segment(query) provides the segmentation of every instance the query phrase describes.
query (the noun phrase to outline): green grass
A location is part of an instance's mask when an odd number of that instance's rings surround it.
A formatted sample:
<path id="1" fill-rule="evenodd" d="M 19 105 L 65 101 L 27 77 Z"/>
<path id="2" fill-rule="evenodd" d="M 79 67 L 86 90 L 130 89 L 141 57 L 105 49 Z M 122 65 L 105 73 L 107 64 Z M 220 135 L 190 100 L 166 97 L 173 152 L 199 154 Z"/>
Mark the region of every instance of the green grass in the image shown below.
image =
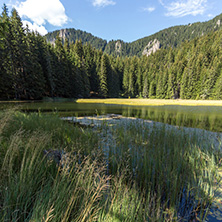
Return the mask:
<path id="1" fill-rule="evenodd" d="M 217 152 L 208 144 L 197 134 L 190 136 L 183 131 L 167 130 L 163 127 L 151 129 L 144 124 L 120 124 L 110 130 L 105 122 L 97 132 L 90 128 L 82 128 L 63 121 L 56 115 L 44 115 L 40 113 L 25 114 L 14 111 L 0 112 L 0 221 L 117 221 L 177 221 L 193 219 L 197 217 L 203 220 L 213 198 L 213 187 L 218 179 L 218 170 L 221 154 Z M 43 151 L 48 149 L 65 151 L 65 156 L 61 166 L 57 166 L 55 162 L 43 155 Z M 109 137 L 112 132 L 112 144 L 103 143 L 100 141 Z M 108 153 L 101 152 L 106 149 Z"/>
<path id="2" fill-rule="evenodd" d="M 165 127 L 160 128 L 158 127 L 151 130 L 138 122 L 134 124 L 125 126 L 124 127 L 121 123 L 118 128 L 114 130 L 114 137 L 115 135 L 117 145 L 110 149 L 110 156 L 112 160 L 110 159 L 111 171 L 118 169 L 120 162 L 123 166 L 123 169 L 128 168 L 129 170 L 129 180 L 135 181 L 141 189 L 145 189 L 145 191 L 155 191 L 155 195 L 157 195 L 157 199 L 161 199 L 163 207 L 167 204 L 168 208 L 174 211 L 179 211 L 182 195 L 191 195 L 186 201 L 190 201 L 195 199 L 193 206 L 200 204 L 205 204 L 209 201 L 208 197 L 212 196 L 212 184 L 214 179 L 219 158 L 218 156 L 213 154 L 214 152 L 210 145 L 205 142 L 198 139 L 197 135 L 190 136 L 182 130 L 179 134 L 177 129 L 166 130 Z"/>
<path id="3" fill-rule="evenodd" d="M 111 98 L 109 99 L 79 99 L 75 101 L 78 103 L 95 103 L 114 104 L 126 105 L 139 106 L 145 106 L 143 105 L 154 106 L 172 105 L 191 106 L 222 106 L 222 101 L 220 100 L 185 100 L 177 99 L 179 100 L 163 99 L 119 99 Z"/>

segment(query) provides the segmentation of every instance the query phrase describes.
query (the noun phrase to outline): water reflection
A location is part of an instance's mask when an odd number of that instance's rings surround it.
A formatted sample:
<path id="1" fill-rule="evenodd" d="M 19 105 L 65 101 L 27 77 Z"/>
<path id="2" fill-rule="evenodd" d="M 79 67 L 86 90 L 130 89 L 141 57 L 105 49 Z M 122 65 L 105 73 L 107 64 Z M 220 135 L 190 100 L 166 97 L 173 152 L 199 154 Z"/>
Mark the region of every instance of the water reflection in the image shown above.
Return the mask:
<path id="1" fill-rule="evenodd" d="M 170 106 L 163 106 L 161 107 L 139 107 L 141 108 L 128 107 L 128 109 L 124 109 L 122 115 L 126 116 L 130 116 L 139 118 L 152 120 L 154 121 L 166 123 L 172 125 L 189 127 L 198 128 L 204 129 L 216 132 L 222 132 L 222 108 L 218 107 L 192 107 Z"/>
<path id="2" fill-rule="evenodd" d="M 110 113 L 119 114 L 129 117 L 133 117 L 152 120 L 154 121 L 166 123 L 172 125 L 182 126 L 205 129 L 216 132 L 222 132 L 222 107 L 215 107 L 181 106 L 176 105 L 176 106 L 171 105 L 169 106 L 129 106 L 121 105 L 99 104 L 79 104 L 72 102 L 36 102 L 32 103 L 20 103 L 19 106 L 22 111 L 27 112 L 49 112 L 47 113 L 57 112 L 61 116 L 82 116 L 93 115 L 112 114 Z M 14 103 L 0 103 L 0 109 L 4 109 L 18 105 L 19 104 Z"/>

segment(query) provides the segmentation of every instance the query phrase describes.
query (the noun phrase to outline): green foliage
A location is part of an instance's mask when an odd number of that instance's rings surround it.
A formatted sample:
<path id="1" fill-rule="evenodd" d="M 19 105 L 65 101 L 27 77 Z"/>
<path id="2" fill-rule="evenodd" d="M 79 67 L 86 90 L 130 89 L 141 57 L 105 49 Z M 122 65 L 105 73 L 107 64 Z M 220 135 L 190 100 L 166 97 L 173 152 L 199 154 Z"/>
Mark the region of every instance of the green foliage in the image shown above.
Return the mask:
<path id="1" fill-rule="evenodd" d="M 70 29 L 64 29 L 62 30 L 58 30 L 47 34 L 45 37 L 46 38 L 48 42 L 55 42 L 57 37 L 60 33 L 64 33 L 65 38 L 62 38 L 62 42 L 65 43 L 65 39 L 67 39 L 69 44 L 77 42 L 80 39 L 85 46 L 86 42 L 89 46 L 89 44 L 96 48 L 96 49 L 100 49 L 104 50 L 107 43 L 107 41 L 100 38 L 98 38 L 89 33 L 80 30 Z"/>
<path id="2" fill-rule="evenodd" d="M 142 95 L 144 98 L 148 98 L 149 96 L 149 84 L 147 76 L 144 81 L 143 91 Z"/>
<path id="3" fill-rule="evenodd" d="M 100 78 L 100 94 L 101 96 L 106 98 L 108 95 L 108 75 L 110 75 L 110 71 L 109 68 L 110 68 L 108 56 L 105 54 L 104 54 L 101 59 L 101 63 Z"/>
<path id="4" fill-rule="evenodd" d="M 186 131 L 155 126 L 151 128 L 145 124 L 137 121 L 123 124 L 119 123 L 109 129 L 106 123 L 102 124 L 102 137 L 90 128 L 75 127 L 54 115 L 44 115 L 40 113 L 25 114 L 8 110 L 0 115 L 0 143 L 1 147 L 0 154 L 0 215 L 1 221 L 98 221 L 181 221 L 181 218 L 188 221 L 198 218 L 202 219 L 212 198 L 213 186 L 217 178 L 218 161 L 222 157 L 206 141 L 205 135 L 194 134 L 190 135 Z M 62 153 L 63 157 L 59 165 L 49 156 L 44 155 L 44 150 L 51 150 Z M 111 133 L 115 139 L 115 143 L 104 142 L 104 138 L 109 138 Z"/>
<path id="5" fill-rule="evenodd" d="M 214 98 L 220 100 L 222 99 L 222 72 L 221 70 L 221 74 L 217 81 L 215 85 L 214 92 Z"/>
<path id="6" fill-rule="evenodd" d="M 112 40 L 108 42 L 92 35 L 92 34 L 79 30 L 71 29 L 63 29 L 59 31 L 56 31 L 49 33 L 45 36 L 48 42 L 54 42 L 58 33 L 60 36 L 64 36 L 62 40 L 64 44 L 66 38 L 68 39 L 69 43 L 74 42 L 78 40 L 82 40 L 83 44 L 90 44 L 97 49 L 100 49 L 106 53 L 110 55 L 117 56 L 137 56 L 141 57 L 144 49 L 150 41 L 154 41 L 156 38 L 160 43 L 162 48 L 166 49 L 167 48 L 175 48 L 180 46 L 182 42 L 190 41 L 196 38 L 201 36 L 206 35 L 214 31 L 221 30 L 222 26 L 217 24 L 218 20 L 222 21 L 222 14 L 218 15 L 218 16 L 207 22 L 199 22 L 191 24 L 171 27 L 160 31 L 150 36 L 139 39 L 130 43 L 127 43 L 121 40 Z"/>
<path id="7" fill-rule="evenodd" d="M 172 42 L 173 46 L 168 43 L 162 45 L 162 49 L 149 56 L 137 57 L 124 57 L 127 55 L 139 55 L 139 47 L 144 46 L 141 39 L 131 44 L 137 46 L 134 48 L 127 48 L 122 41 L 112 41 L 110 47 L 104 52 L 95 48 L 91 41 L 85 41 L 90 38 L 86 37 L 86 39 L 78 40 L 82 35 L 80 31 L 75 33 L 80 33 L 73 43 L 69 38 L 73 30 L 67 30 L 62 32 L 67 38 L 61 38 L 61 33 L 55 32 L 54 40 L 52 45 L 48 44 L 44 38 L 38 34 L 23 28 L 21 19 L 15 9 L 9 17 L 7 7 L 4 6 L 0 22 L 4 21 L 4 25 L 0 25 L 1 29 L 0 56 L 1 61 L 0 68 L 0 99 L 41 99 L 45 97 L 86 98 L 91 96 L 112 97 L 119 97 L 120 95 L 128 97 L 138 97 L 166 99 L 220 99 L 221 84 L 222 53 L 221 40 L 222 30 L 218 30 L 219 26 L 212 33 L 209 24 L 213 24 L 220 16 L 206 23 L 194 24 L 190 26 L 180 26 L 164 30 L 157 34 L 167 41 L 177 41 L 177 39 L 171 39 L 172 35 L 177 30 L 179 34 L 184 30 L 185 36 L 180 43 Z M 187 41 L 193 38 L 189 37 L 191 29 L 198 29 L 201 34 L 204 29 L 207 34 L 189 41 Z M 119 53 L 112 53 L 114 48 Z M 86 32 L 82 36 L 87 36 Z"/>
<path id="8" fill-rule="evenodd" d="M 102 200 L 101 195 L 105 195 L 106 185 L 108 178 L 105 174 L 105 167 L 94 159 L 89 158 L 84 158 L 83 155 L 87 156 L 88 151 L 93 151 L 98 145 L 94 146 L 97 140 L 97 136 L 90 133 L 90 138 L 87 130 L 83 132 L 79 129 L 70 127 L 56 116 L 43 116 L 40 114 L 32 114 L 10 113 L 1 115 L 0 120 L 0 130 L 1 136 L 0 143 L 2 148 L 0 152 L 0 201 L 1 205 L 0 212 L 1 221 L 11 220 L 24 221 L 28 220 L 35 221 L 67 221 L 71 219 L 75 221 L 86 221 L 95 218 L 96 214 L 102 205 L 103 201 L 98 205 L 98 200 Z M 68 154 L 71 150 L 77 154 L 68 162 L 69 156 L 63 163 L 63 168 L 59 168 L 53 161 L 44 156 L 44 150 L 56 149 L 61 151 L 65 149 Z M 95 152 L 98 158 L 99 152 Z"/>

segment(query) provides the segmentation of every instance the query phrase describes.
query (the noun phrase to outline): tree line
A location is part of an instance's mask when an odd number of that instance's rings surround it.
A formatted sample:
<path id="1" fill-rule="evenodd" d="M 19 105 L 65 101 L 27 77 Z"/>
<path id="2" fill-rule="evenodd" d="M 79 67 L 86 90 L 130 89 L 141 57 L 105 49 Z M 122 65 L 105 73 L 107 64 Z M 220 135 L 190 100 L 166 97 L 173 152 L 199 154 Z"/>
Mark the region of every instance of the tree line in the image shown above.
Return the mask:
<path id="1" fill-rule="evenodd" d="M 170 99 L 175 98 L 188 99 L 222 99 L 222 60 L 221 39 L 222 31 L 212 32 L 202 37 L 194 39 L 190 42 L 186 41 L 176 48 L 170 48 L 162 49 L 148 57 L 125 57 L 108 55 L 101 50 L 95 48 L 88 44 L 82 44 L 81 40 L 70 43 L 66 38 L 64 42 L 58 35 L 54 44 L 47 43 L 46 39 L 37 33 L 23 27 L 21 19 L 14 8 L 9 16 L 9 14 L 6 6 L 4 5 L 0 20 L 0 99 L 40 99 L 47 97 L 84 98 L 94 96 L 106 98 L 109 97 L 136 97 Z"/>
<path id="2" fill-rule="evenodd" d="M 222 13 L 214 18 L 206 22 L 199 22 L 191 24 L 185 25 L 174 26 L 160 31 L 152 35 L 128 43 L 121 40 L 113 40 L 108 42 L 100 38 L 96 37 L 89 33 L 80 30 L 70 29 L 63 29 L 48 33 L 45 37 L 46 37 L 47 41 L 53 42 L 58 34 L 62 37 L 62 41 L 64 41 L 65 36 L 70 43 L 81 39 L 83 43 L 90 43 L 94 48 L 101 49 L 106 53 L 110 55 L 119 56 L 137 56 L 141 57 L 144 50 L 148 43 L 157 39 L 160 43 L 160 47 L 165 49 L 171 47 L 175 48 L 181 45 L 181 43 L 187 40 L 190 41 L 196 38 L 214 31 L 221 30 L 222 28 L 221 22 L 222 20 Z"/>
<path id="3" fill-rule="evenodd" d="M 58 35 L 62 38 L 63 45 L 67 37 L 69 43 L 76 42 L 74 41 L 81 40 L 84 45 L 85 43 L 89 44 L 97 49 L 102 49 L 100 50 L 104 51 L 107 44 L 107 41 L 103 39 L 96 37 L 91 34 L 81 30 L 77 30 L 73 28 L 68 28 L 70 29 L 63 29 L 54 31 L 47 34 L 45 36 L 48 42 L 54 42 Z"/>

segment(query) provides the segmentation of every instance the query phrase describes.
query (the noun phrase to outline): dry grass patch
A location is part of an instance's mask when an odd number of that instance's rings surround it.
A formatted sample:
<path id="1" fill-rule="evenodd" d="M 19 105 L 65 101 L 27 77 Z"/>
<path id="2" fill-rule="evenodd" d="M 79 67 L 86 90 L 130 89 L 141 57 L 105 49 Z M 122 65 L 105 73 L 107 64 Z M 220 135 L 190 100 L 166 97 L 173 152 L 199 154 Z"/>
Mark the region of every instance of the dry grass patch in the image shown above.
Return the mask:
<path id="1" fill-rule="evenodd" d="M 150 106 L 155 106 L 172 105 L 191 106 L 222 106 L 222 100 L 172 100 L 152 99 L 79 99 L 75 102 L 80 103 L 94 103 L 113 104 L 124 105 L 143 106 L 145 105 Z"/>

